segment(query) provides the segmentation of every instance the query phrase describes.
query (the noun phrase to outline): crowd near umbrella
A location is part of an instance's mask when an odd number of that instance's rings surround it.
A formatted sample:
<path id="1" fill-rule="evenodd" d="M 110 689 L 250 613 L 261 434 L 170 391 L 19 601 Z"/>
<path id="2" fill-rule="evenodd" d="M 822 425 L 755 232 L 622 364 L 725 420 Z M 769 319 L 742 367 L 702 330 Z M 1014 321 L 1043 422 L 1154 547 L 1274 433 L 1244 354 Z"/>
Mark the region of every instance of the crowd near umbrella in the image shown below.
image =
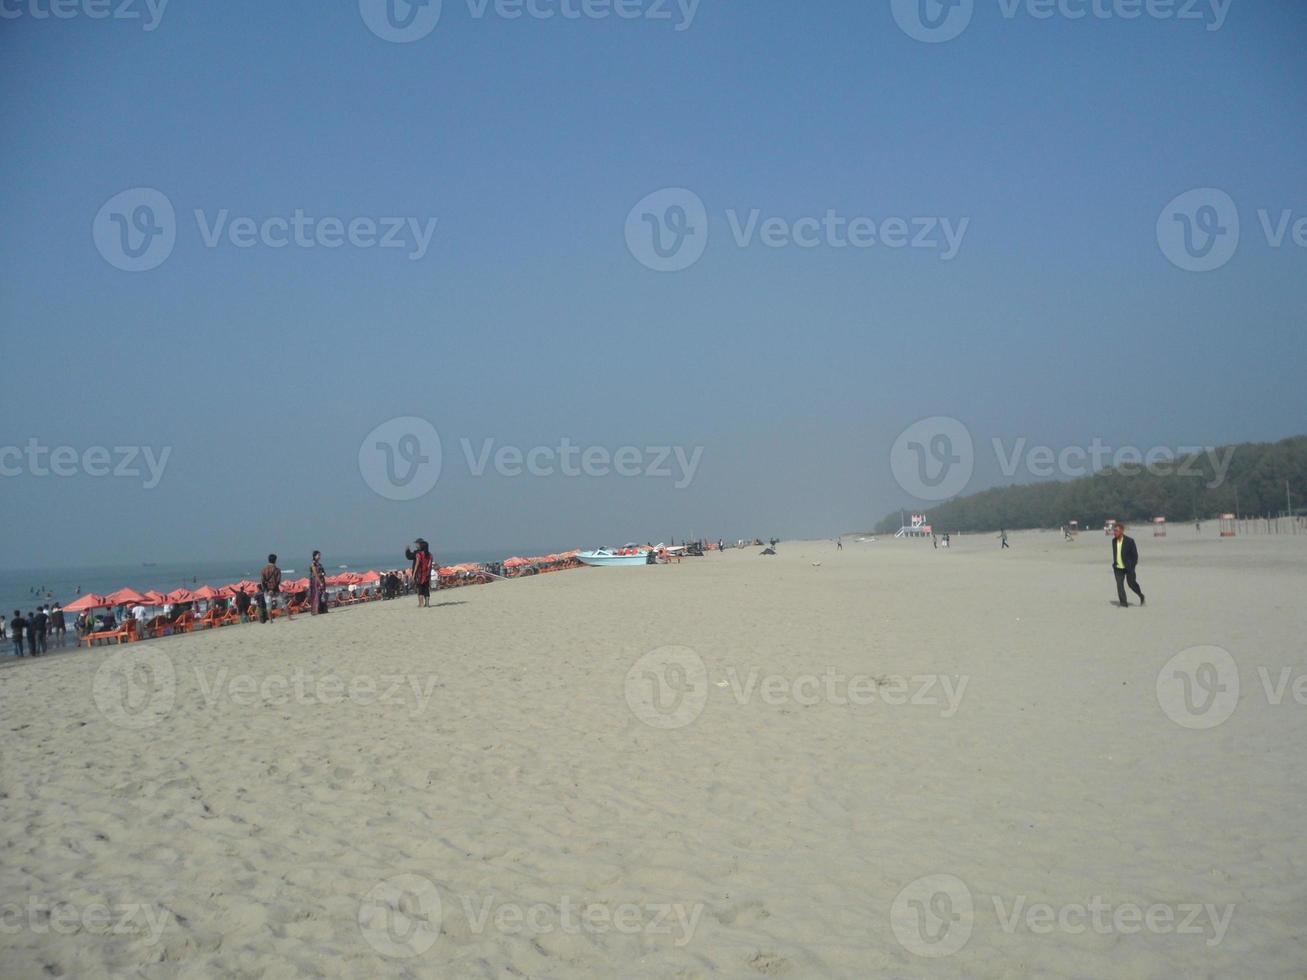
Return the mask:
<path id="1" fill-rule="evenodd" d="M 64 607 L 65 611 L 75 613 L 101 608 L 138 605 L 158 606 L 227 599 L 242 592 L 252 595 L 261 591 L 260 583 L 248 579 L 218 587 L 204 585 L 193 591 L 182 587 L 167 593 L 152 591 L 142 593 L 127 586 L 106 595 L 91 593 L 81 596 Z M 440 567 L 435 571 L 444 587 L 486 582 L 498 577 L 512 577 L 579 567 L 575 551 L 532 557 L 511 557 L 502 562 L 503 576 L 491 573 L 484 564 L 468 563 Z M 331 587 L 376 585 L 382 581 L 382 573 L 374 570 L 361 573 L 345 571 L 326 577 L 326 584 Z M 281 592 L 291 595 L 309 590 L 309 578 L 282 581 Z"/>

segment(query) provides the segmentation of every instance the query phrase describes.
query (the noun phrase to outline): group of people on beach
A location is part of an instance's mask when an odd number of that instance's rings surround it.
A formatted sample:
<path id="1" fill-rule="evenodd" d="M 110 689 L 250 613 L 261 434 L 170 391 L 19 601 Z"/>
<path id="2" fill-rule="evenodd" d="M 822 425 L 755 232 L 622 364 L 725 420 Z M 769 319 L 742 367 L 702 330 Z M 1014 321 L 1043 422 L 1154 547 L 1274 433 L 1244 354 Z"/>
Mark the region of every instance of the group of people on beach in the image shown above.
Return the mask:
<path id="1" fill-rule="evenodd" d="M 14 655 L 20 657 L 29 656 L 36 657 L 46 653 L 50 642 L 60 649 L 66 644 L 66 624 L 64 611 L 57 601 L 53 606 L 43 605 L 23 616 L 20 610 L 13 610 L 13 616 L 8 625 L 9 635 L 14 645 Z M 5 639 L 5 623 L 0 615 L 0 640 Z"/>

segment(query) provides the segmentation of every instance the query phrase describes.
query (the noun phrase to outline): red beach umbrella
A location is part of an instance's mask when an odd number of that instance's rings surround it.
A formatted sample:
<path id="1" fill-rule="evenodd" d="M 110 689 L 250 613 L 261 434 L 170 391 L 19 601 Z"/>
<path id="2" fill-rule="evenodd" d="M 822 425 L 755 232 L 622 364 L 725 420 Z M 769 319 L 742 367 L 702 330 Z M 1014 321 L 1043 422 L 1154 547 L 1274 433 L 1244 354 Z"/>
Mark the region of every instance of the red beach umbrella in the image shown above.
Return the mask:
<path id="1" fill-rule="evenodd" d="M 97 608 L 107 607 L 113 604 L 104 596 L 89 592 L 63 607 L 66 612 L 79 612 Z"/>
<path id="2" fill-rule="evenodd" d="M 167 596 L 157 591 L 150 591 L 145 593 L 146 604 L 151 605 L 163 605 L 168 601 Z"/>
<path id="3" fill-rule="evenodd" d="M 193 593 L 184 588 L 179 588 L 167 594 L 166 598 L 169 603 L 182 603 L 195 601 L 196 597 Z"/>
<path id="4" fill-rule="evenodd" d="M 148 602 L 147 597 L 132 588 L 126 587 L 109 594 L 104 597 L 107 603 L 113 605 L 142 604 Z"/>

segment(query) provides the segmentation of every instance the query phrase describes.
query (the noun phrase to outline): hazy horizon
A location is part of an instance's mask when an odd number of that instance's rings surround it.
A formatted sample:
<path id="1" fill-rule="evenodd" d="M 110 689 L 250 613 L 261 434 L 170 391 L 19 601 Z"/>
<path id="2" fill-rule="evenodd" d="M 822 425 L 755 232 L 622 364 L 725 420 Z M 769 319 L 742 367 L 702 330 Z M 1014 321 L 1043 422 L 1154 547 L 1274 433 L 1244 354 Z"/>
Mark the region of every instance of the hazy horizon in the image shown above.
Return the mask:
<path id="1" fill-rule="evenodd" d="M 138 19 L 96 15 L 80 0 L 65 18 L 13 7 L 0 24 L 8 152 L 3 160 L 5 377 L 0 463 L 8 570 L 309 552 L 372 554 L 424 536 L 448 552 L 708 537 L 820 538 L 871 527 L 886 514 L 1007 483 L 1076 478 L 1081 457 L 1275 441 L 1305 431 L 1303 313 L 1307 300 L 1307 6 L 1204 3 L 1193 19 L 1106 1 L 1082 18 L 1059 6 L 962 0 L 934 27 L 898 0 L 799 11 L 779 3 L 483 4 L 357 0 L 344 4 L 137 4 Z"/>

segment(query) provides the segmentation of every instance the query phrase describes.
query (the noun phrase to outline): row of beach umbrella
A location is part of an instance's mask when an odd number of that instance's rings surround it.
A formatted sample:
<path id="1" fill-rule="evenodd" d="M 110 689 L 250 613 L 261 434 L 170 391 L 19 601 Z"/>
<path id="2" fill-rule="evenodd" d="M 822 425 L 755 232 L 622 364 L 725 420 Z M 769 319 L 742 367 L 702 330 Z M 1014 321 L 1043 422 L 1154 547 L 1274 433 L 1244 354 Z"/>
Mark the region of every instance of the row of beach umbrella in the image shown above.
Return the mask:
<path id="1" fill-rule="evenodd" d="M 158 606 L 206 600 L 210 601 L 229 598 L 241 592 L 252 595 L 260 591 L 260 584 L 249 579 L 216 588 L 207 584 L 193 591 L 182 587 L 167 593 L 155 591 L 141 592 L 128 587 L 107 594 L 89 593 L 78 598 L 64 607 L 66 612 L 78 612 L 99 608 L 137 605 Z M 380 581 L 381 575 L 374 570 L 363 573 L 346 572 L 326 577 L 327 586 L 342 586 L 371 584 Z M 308 591 L 310 579 L 303 577 L 295 580 L 283 581 L 280 590 L 283 594 Z"/>

